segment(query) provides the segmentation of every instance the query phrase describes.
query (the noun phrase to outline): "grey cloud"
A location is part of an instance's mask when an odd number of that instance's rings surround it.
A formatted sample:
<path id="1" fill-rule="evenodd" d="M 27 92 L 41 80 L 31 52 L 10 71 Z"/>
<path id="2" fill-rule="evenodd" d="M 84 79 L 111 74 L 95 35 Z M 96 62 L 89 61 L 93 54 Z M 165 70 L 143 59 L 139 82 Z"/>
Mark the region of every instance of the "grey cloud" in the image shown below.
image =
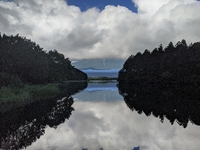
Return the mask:
<path id="1" fill-rule="evenodd" d="M 7 27 L 8 27 L 10 23 L 5 17 L 6 16 L 0 13 L 0 19 L 1 21 L 0 22 L 1 30 L 3 30 Z"/>
<path id="2" fill-rule="evenodd" d="M 138 13 L 134 13 L 122 6 L 108 6 L 103 10 L 101 11 L 95 8 L 90 9 L 85 12 L 81 12 L 79 8 L 74 6 L 68 6 L 64 0 L 53 0 L 50 2 L 47 0 L 42 1 L 38 0 L 16 0 L 13 2 L 6 2 L 0 1 L 0 32 L 7 34 L 15 34 L 19 33 L 21 36 L 25 36 L 40 44 L 40 46 L 47 50 L 56 49 L 71 59 L 104 58 L 108 58 L 112 57 L 119 58 L 125 58 L 140 51 L 142 52 L 146 49 L 152 50 L 160 44 L 166 46 L 171 41 L 175 43 L 180 40 L 185 39 L 187 43 L 199 41 L 200 29 L 199 31 L 200 17 L 198 14 L 200 9 L 200 3 L 195 0 L 186 0 L 180 1 L 176 0 L 133 0 L 138 8 Z"/>
<path id="3" fill-rule="evenodd" d="M 23 36 L 24 35 L 31 35 L 31 27 L 25 23 L 23 21 L 22 14 L 13 8 L 13 7 L 17 7 L 16 4 L 9 2 L 4 2 L 9 4 L 7 5 L 9 6 L 5 7 L 0 5 L 0 22 L 1 26 L 0 31 L 1 29 L 2 33 L 5 33 L 14 35 L 19 33 Z"/>
<path id="4" fill-rule="evenodd" d="M 83 49 L 87 48 L 88 50 L 92 48 L 96 43 L 101 42 L 102 38 L 102 37 L 101 33 L 97 33 L 95 29 L 86 28 L 80 27 L 82 28 L 77 28 L 73 30 L 72 31 L 70 34 L 68 34 L 66 41 L 67 42 L 69 43 L 69 49 Z"/>
<path id="5" fill-rule="evenodd" d="M 67 34 L 62 36 L 62 39 L 57 40 L 55 44 L 59 46 L 58 48 L 61 49 L 66 49 L 61 52 L 68 54 L 66 53 L 71 53 L 71 57 L 82 58 L 87 58 L 91 51 L 95 51 L 94 48 L 97 44 L 101 43 L 103 39 L 104 34 L 105 35 L 104 30 L 100 31 L 96 30 L 92 28 L 79 26 L 80 27 L 75 28 L 72 30 Z"/>
<path id="6" fill-rule="evenodd" d="M 0 13 L 1 11 L 0 16 L 1 21 L 0 22 L 3 26 L 2 26 L 3 28 L 8 27 L 6 28 L 12 27 L 14 28 L 15 26 L 14 25 L 18 23 L 19 21 L 20 23 L 20 18 L 18 12 L 14 10 L 10 9 L 12 8 L 8 8 L 2 7 L 0 4 Z"/>

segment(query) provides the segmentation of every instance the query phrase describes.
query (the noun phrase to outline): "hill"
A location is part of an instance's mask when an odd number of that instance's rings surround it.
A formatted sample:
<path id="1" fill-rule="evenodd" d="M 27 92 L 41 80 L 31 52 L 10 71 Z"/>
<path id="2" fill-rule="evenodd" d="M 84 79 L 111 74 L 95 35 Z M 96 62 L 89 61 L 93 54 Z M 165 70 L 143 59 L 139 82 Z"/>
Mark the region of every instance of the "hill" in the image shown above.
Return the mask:
<path id="1" fill-rule="evenodd" d="M 81 71 L 79 71 L 71 65 L 71 61 L 62 54 L 55 50 L 46 51 L 34 42 L 24 37 L 19 36 L 18 34 L 14 36 L 8 36 L 4 34 L 3 36 L 0 36 L 0 86 L 16 85 L 25 84 L 37 84 L 56 83 L 65 82 L 71 79 L 75 80 L 78 79 L 87 80 L 87 75 Z"/>

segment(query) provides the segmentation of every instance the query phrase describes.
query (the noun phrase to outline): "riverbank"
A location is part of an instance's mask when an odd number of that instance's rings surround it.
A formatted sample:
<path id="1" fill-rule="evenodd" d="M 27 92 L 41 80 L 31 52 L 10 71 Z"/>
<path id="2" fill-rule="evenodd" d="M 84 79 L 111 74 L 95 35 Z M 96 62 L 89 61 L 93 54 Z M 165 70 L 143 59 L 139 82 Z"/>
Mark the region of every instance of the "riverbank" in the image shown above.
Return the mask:
<path id="1" fill-rule="evenodd" d="M 37 85 L 26 85 L 1 87 L 0 90 L 0 116 L 3 112 L 4 113 L 13 109 L 30 105 L 36 102 L 41 103 L 45 102 L 56 101 L 64 97 L 69 97 L 75 93 L 87 87 L 87 82 L 66 82 L 68 83 L 59 84 L 55 84 Z"/>
<path id="2" fill-rule="evenodd" d="M 34 100 L 50 99 L 55 97 L 59 95 L 60 93 L 59 87 L 54 84 L 48 84 L 46 85 L 23 85 L 19 87 L 6 87 L 4 86 L 0 88 L 0 103 L 5 102 L 12 102 L 27 101 Z"/>

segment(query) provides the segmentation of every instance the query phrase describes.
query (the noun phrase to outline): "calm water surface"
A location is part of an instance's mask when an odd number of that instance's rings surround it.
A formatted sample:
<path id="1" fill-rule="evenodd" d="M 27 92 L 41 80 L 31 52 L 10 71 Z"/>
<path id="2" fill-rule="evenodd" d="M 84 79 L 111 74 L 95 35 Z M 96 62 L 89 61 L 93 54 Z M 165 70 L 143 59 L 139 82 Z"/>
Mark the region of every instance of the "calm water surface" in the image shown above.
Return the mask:
<path id="1" fill-rule="evenodd" d="M 199 150 L 200 146 L 200 126 L 198 126 L 189 122 L 186 128 L 175 122 L 171 125 L 170 121 L 164 118 L 162 123 L 159 118 L 154 117 L 153 115 L 147 116 L 143 113 L 139 114 L 138 112 L 130 110 L 130 109 L 125 102 L 123 97 L 120 95 L 116 86 L 116 82 L 112 83 L 89 83 L 87 88 L 76 94 L 72 95 L 74 102 L 72 106 L 74 109 L 68 119 L 55 126 L 46 125 L 44 129 L 44 134 L 40 136 L 37 140 L 25 149 L 32 150 L 37 150 L 41 149 L 56 150 Z M 62 107 L 57 108 L 61 109 Z"/>
<path id="2" fill-rule="evenodd" d="M 173 126 L 166 118 L 163 123 L 157 118 L 152 115 L 148 116 L 132 111 L 128 108 L 121 95 L 119 95 L 118 90 L 115 83 L 99 84 L 101 83 L 93 83 L 88 85 L 88 87 L 80 93 L 73 95 L 75 99 L 73 106 L 75 110 L 72 114 L 70 118 L 63 123 L 59 125 L 56 129 L 47 127 L 45 131 L 45 135 L 43 136 L 29 147 L 26 149 L 57 149 L 80 150 L 84 149 L 93 150 L 98 150 L 102 149 L 107 150 L 130 150 L 134 149 L 147 150 L 196 150 L 200 149 L 200 127 L 192 124 L 189 122 L 187 127 L 184 128 L 175 122 Z"/>

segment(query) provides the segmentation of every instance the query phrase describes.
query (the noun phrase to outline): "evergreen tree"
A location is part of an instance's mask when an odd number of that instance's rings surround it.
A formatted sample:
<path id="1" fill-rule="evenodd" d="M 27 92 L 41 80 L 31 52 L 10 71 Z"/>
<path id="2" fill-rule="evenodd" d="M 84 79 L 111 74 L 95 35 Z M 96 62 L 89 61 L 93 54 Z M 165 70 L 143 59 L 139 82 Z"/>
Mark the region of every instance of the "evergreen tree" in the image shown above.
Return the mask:
<path id="1" fill-rule="evenodd" d="M 41 48 L 38 44 L 24 37 L 19 36 L 18 34 L 14 36 L 8 36 L 4 34 L 0 39 L 0 86 L 6 86 L 11 84 L 15 84 L 17 85 L 22 83 L 35 84 L 43 84 L 51 82 L 64 82 L 72 78 L 74 68 L 73 67 L 69 59 L 64 57 L 64 55 L 56 51 L 58 50 L 49 51 L 48 53 Z M 73 79 L 78 79 L 78 76 L 85 75 L 81 70 Z M 86 78 L 87 80 L 87 75 Z"/>

